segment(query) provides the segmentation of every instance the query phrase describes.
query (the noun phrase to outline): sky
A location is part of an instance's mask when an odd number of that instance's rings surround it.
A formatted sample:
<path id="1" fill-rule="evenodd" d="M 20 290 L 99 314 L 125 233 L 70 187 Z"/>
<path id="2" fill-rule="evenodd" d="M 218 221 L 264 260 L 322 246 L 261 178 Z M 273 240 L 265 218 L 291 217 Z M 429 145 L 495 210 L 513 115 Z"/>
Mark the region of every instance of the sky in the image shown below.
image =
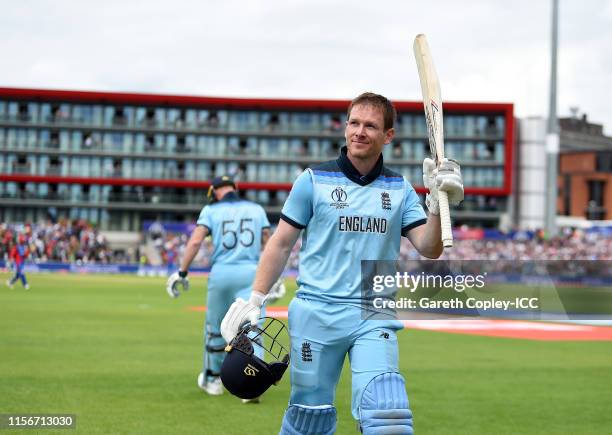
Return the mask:
<path id="1" fill-rule="evenodd" d="M 443 101 L 514 103 L 516 117 L 548 116 L 552 0 L 380 0 L 376 1 L 294 0 L 145 0 L 102 1 L 78 0 L 24 0 L 3 2 L 0 17 L 0 86 L 81 90 L 116 91 L 209 96 L 323 99 L 350 99 L 364 91 L 374 91 L 397 101 L 421 101 L 421 93 L 411 44 L 418 33 L 426 33 L 441 83 Z M 612 0 L 559 0 L 558 116 L 569 116 L 572 106 L 587 114 L 590 121 L 604 125 L 605 133 L 612 136 Z"/>

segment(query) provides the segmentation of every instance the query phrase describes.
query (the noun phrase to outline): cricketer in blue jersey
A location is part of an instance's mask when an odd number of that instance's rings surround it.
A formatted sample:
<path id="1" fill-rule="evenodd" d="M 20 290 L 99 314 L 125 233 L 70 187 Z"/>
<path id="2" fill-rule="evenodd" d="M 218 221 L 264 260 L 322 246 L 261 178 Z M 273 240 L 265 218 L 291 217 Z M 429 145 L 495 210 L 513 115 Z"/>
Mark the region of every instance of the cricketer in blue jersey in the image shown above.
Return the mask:
<path id="1" fill-rule="evenodd" d="M 189 266 L 197 254 L 204 239 L 210 234 L 214 248 L 211 260 L 211 270 L 208 278 L 207 307 L 204 336 L 204 348 L 203 369 L 198 378 L 198 386 L 211 395 L 221 395 L 223 390 L 220 378 L 220 370 L 223 360 L 226 343 L 220 333 L 221 320 L 236 298 L 250 299 L 251 287 L 262 248 L 270 234 L 270 224 L 264 210 L 260 205 L 240 198 L 236 191 L 236 185 L 230 176 L 216 177 L 212 182 L 209 194 L 213 202 L 202 209 L 195 228 L 186 247 L 179 270 L 168 278 L 167 290 L 171 297 L 179 296 L 177 284 L 182 284 L 184 288 L 188 288 L 187 274 Z"/>
<path id="2" fill-rule="evenodd" d="M 223 320 L 221 330 L 226 340 L 231 339 L 245 320 L 255 322 L 267 290 L 283 270 L 294 242 L 302 235 L 297 293 L 289 307 L 289 325 L 291 341 L 291 396 L 279 432 L 284 435 L 333 434 L 336 426 L 335 391 L 345 357 L 349 356 L 352 374 L 352 413 L 364 434 L 413 434 L 412 416 L 403 377 L 399 371 L 396 331 L 402 327 L 397 320 L 365 320 L 361 314 L 361 260 L 397 260 L 399 253 L 401 236 L 407 237 L 422 256 L 438 258 L 443 251 L 437 195 L 438 188 L 447 191 L 450 203 L 457 204 L 464 198 L 459 164 L 445 159 L 438 168 L 429 158 L 424 163 L 424 182 L 430 191 L 426 201 L 429 213 L 425 213 L 413 188 L 407 180 L 383 165 L 382 148 L 393 140 L 395 111 L 390 101 L 380 95 L 365 93 L 354 99 L 348 109 L 345 133 L 346 145 L 337 159 L 308 169 L 298 177 L 284 206 L 278 227 L 265 249 L 258 267 L 250 301 L 234 303 Z"/>

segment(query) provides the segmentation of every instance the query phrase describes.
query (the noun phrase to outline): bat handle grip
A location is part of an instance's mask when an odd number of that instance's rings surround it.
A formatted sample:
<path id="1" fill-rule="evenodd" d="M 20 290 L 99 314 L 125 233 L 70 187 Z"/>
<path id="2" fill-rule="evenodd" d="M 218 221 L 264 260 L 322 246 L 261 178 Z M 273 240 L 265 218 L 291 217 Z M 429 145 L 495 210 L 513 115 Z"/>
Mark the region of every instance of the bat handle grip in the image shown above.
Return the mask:
<path id="1" fill-rule="evenodd" d="M 438 191 L 438 197 L 440 214 L 441 226 L 441 237 L 443 244 L 444 248 L 453 247 L 453 238 L 450 215 L 449 207 L 448 198 L 447 192 L 443 191 Z"/>

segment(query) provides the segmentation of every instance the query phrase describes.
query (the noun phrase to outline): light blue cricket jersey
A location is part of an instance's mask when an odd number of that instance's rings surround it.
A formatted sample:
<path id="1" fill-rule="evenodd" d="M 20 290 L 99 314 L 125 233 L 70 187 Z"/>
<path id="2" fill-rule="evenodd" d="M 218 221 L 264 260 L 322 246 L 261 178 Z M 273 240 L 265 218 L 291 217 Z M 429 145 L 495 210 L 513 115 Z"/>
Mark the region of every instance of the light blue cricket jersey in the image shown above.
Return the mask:
<path id="1" fill-rule="evenodd" d="M 219 201 L 213 204 L 205 206 L 202 210 L 197 221 L 197 225 L 205 225 L 212 237 L 214 250 L 210 264 L 229 264 L 252 263 L 257 264 L 260 256 L 262 229 L 271 227 L 263 207 L 253 202 L 240 199 L 235 192 L 229 192 Z"/>
<path id="2" fill-rule="evenodd" d="M 300 256 L 297 297 L 334 303 L 359 304 L 361 297 L 361 260 L 398 260 L 401 236 L 413 228 L 426 223 L 427 217 L 412 186 L 403 176 L 384 167 L 382 156 L 369 174 L 361 176 L 349 160 L 344 146 L 339 158 L 305 170 L 295 182 L 282 210 L 281 219 L 298 229 L 303 229 Z"/>

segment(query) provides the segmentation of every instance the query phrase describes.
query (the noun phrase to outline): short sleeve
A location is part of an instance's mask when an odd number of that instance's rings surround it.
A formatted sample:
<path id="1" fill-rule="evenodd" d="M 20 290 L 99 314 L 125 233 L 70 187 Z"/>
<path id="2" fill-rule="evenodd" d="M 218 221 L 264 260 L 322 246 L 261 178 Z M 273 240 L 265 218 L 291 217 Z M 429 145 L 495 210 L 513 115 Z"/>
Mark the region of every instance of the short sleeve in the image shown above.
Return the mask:
<path id="1" fill-rule="evenodd" d="M 402 217 L 402 235 L 406 235 L 411 229 L 424 224 L 427 222 L 427 217 L 421 204 L 419 198 L 414 189 L 406 179 L 407 188 L 405 191 L 403 204 Z"/>
<path id="2" fill-rule="evenodd" d="M 313 211 L 313 184 L 311 174 L 309 170 L 305 170 L 296 180 L 284 205 L 281 214 L 281 219 L 293 226 L 299 229 L 305 228 L 312 217 Z"/>
<path id="3" fill-rule="evenodd" d="M 205 226 L 208 230 L 209 234 L 212 234 L 211 211 L 209 206 L 205 206 L 201 211 L 197 221 L 196 224 Z"/>

